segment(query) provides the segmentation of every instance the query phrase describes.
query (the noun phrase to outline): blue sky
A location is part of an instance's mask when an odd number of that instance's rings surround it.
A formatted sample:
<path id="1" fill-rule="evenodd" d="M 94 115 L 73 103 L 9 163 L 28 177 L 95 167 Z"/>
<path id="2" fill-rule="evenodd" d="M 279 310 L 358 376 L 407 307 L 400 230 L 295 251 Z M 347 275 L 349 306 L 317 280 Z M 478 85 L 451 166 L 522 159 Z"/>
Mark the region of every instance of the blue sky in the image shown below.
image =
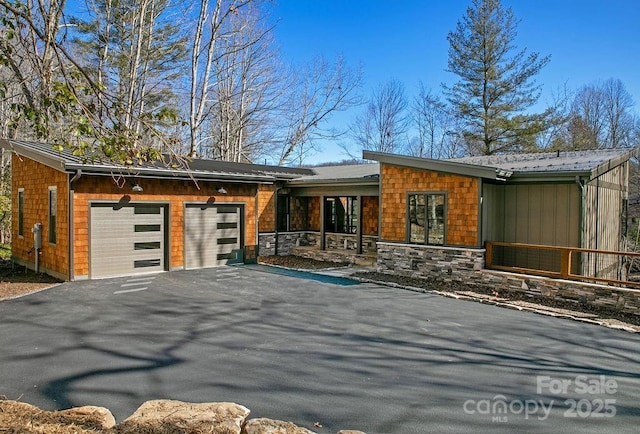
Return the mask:
<path id="1" fill-rule="evenodd" d="M 363 64 L 365 84 L 363 91 L 366 97 L 380 83 L 393 78 L 404 83 L 409 99 L 416 95 L 419 81 L 439 93 L 441 83 L 453 83 L 457 77 L 446 72 L 448 45 L 446 37 L 464 14 L 471 0 L 276 0 L 272 10 L 273 18 L 279 20 L 274 33 L 282 55 L 290 62 L 306 62 L 318 54 L 330 58 L 340 53 L 352 65 Z M 551 61 L 536 78 L 542 89 L 541 103 L 565 83 L 570 90 L 600 79 L 620 78 L 634 98 L 636 114 L 640 114 L 640 0 L 503 0 L 503 6 L 510 7 L 519 21 L 516 46 L 551 56 Z M 309 159 L 310 163 L 341 160 L 346 157 L 340 148 L 332 144 L 323 144 L 323 152 Z M 358 112 L 351 111 L 334 117 L 333 122 L 339 127 L 346 125 Z"/>

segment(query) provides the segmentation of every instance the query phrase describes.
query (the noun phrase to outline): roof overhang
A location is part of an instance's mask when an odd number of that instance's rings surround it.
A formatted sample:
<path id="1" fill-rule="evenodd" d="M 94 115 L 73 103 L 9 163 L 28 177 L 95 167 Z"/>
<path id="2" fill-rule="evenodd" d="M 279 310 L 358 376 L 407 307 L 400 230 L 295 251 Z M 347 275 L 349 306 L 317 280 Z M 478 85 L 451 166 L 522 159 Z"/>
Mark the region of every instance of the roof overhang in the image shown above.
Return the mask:
<path id="1" fill-rule="evenodd" d="M 385 164 L 419 169 L 471 177 L 500 181 L 505 181 L 513 175 L 513 172 L 507 170 L 491 167 L 475 165 L 451 161 L 421 158 L 384 153 L 369 151 L 363 151 L 363 159 L 372 160 Z"/>
<path id="2" fill-rule="evenodd" d="M 283 178 L 288 179 L 298 175 L 292 170 L 288 173 L 262 173 L 258 170 L 254 173 L 236 173 L 232 170 L 235 168 L 234 164 L 227 164 L 230 168 L 229 172 L 217 170 L 195 170 L 188 167 L 182 168 L 175 168 L 160 166 L 131 166 L 115 164 L 93 163 L 80 163 L 77 157 L 68 157 L 51 149 L 50 151 L 43 148 L 41 143 L 40 148 L 36 146 L 29 146 L 27 142 L 0 139 L 0 147 L 11 151 L 16 154 L 30 159 L 62 172 L 69 173 L 76 173 L 80 170 L 83 175 L 114 176 L 114 174 L 124 176 L 143 178 L 226 182 L 271 184 Z M 259 169 L 267 166 L 255 166 Z"/>

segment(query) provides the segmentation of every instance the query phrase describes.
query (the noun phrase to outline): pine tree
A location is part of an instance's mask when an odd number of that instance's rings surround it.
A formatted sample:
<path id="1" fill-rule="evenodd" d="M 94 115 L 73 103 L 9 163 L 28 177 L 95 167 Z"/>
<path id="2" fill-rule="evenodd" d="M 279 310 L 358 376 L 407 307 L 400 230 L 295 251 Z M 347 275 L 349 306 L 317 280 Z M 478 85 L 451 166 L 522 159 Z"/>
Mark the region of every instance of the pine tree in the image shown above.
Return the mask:
<path id="1" fill-rule="evenodd" d="M 514 44 L 518 22 L 510 8 L 503 8 L 500 0 L 474 0 L 465 15 L 457 24 L 456 29 L 448 34 L 449 48 L 448 70 L 460 78 L 452 87 L 443 87 L 454 112 L 462 121 L 464 137 L 470 153 L 488 155 L 497 153 L 516 152 L 534 144 L 533 137 L 544 129 L 548 113 L 538 114 L 526 113 L 539 99 L 540 87 L 533 78 L 550 60 L 550 56 L 542 57 L 537 53 L 527 53 L 527 49 L 517 50 Z"/>

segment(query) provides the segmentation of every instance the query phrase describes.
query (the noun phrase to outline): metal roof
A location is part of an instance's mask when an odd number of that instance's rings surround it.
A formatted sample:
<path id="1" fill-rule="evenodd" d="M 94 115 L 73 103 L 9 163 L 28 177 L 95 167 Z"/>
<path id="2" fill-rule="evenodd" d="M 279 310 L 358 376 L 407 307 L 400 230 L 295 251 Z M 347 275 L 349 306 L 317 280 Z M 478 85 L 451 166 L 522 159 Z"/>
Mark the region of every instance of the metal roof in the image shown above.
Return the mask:
<path id="1" fill-rule="evenodd" d="M 123 173 L 139 177 L 159 177 L 163 178 L 234 181 L 273 182 L 279 180 L 286 180 L 315 173 L 309 169 L 283 167 L 230 162 L 216 160 L 198 159 L 183 160 L 184 167 L 172 167 L 160 161 L 151 162 L 144 165 L 129 166 L 99 159 L 95 162 L 88 162 L 90 157 L 75 156 L 69 149 L 55 150 L 52 145 L 45 143 L 0 139 L 0 147 L 11 150 L 19 154 L 61 171 L 72 172 L 80 170 L 87 174 L 102 174 Z"/>
<path id="2" fill-rule="evenodd" d="M 378 163 L 371 163 L 367 164 L 326 166 L 313 167 L 313 173 L 305 175 L 293 180 L 289 181 L 289 185 L 307 184 L 344 183 L 378 183 L 380 168 Z"/>
<path id="3" fill-rule="evenodd" d="M 375 160 L 383 163 L 456 174 L 504 181 L 512 178 L 521 180 L 528 177 L 540 179 L 556 179 L 564 177 L 587 176 L 592 179 L 628 160 L 635 155 L 637 150 L 633 149 L 605 149 L 595 150 L 516 154 L 467 157 L 454 159 L 438 160 L 365 151 L 363 155 L 365 159 Z"/>
<path id="4" fill-rule="evenodd" d="M 514 176 L 521 176 L 562 174 L 587 175 L 594 177 L 601 173 L 610 169 L 629 159 L 636 149 L 599 149 L 597 150 L 571 151 L 562 151 L 539 153 L 499 155 L 467 157 L 449 160 L 467 164 L 489 167 L 493 167 L 513 172 Z"/>

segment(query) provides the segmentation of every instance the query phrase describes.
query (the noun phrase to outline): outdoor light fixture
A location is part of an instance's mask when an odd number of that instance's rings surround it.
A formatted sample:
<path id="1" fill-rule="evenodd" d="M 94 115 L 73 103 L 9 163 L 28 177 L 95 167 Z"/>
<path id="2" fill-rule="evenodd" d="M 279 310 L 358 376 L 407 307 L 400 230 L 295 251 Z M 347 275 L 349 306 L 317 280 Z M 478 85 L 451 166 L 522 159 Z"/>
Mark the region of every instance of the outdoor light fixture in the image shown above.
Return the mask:
<path id="1" fill-rule="evenodd" d="M 143 189 L 138 183 L 134 183 L 131 188 L 132 191 L 135 192 L 142 192 L 143 190 Z"/>
<path id="2" fill-rule="evenodd" d="M 226 188 L 225 190 L 224 187 L 218 187 L 217 189 L 216 187 L 216 191 L 220 194 L 227 194 Z"/>

